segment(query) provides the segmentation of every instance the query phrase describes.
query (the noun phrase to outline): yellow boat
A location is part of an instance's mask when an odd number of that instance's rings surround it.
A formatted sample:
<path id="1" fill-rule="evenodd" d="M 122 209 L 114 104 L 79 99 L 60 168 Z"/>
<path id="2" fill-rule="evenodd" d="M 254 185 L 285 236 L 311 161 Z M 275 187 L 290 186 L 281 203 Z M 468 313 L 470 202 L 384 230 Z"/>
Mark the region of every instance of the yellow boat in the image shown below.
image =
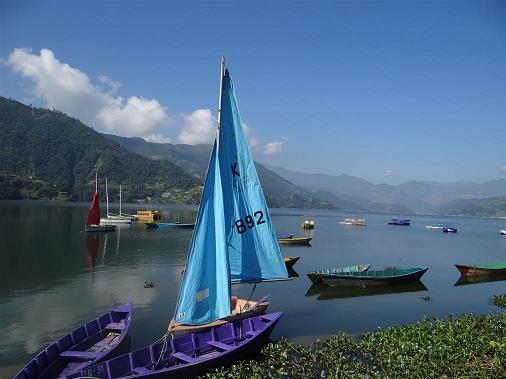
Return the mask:
<path id="1" fill-rule="evenodd" d="M 146 223 L 151 223 L 156 222 L 161 220 L 161 212 L 158 210 L 137 210 L 137 217 L 139 222 Z"/>
<path id="2" fill-rule="evenodd" d="M 312 237 L 292 237 L 288 238 L 278 238 L 278 242 L 282 244 L 309 244 L 310 240 L 311 242 Z"/>
<path id="3" fill-rule="evenodd" d="M 294 264 L 298 261 L 300 257 L 297 257 L 292 256 L 288 257 L 284 257 L 284 261 L 287 268 L 288 269 L 293 269 Z"/>
<path id="4" fill-rule="evenodd" d="M 314 229 L 315 225 L 315 221 L 313 220 L 306 220 L 301 224 L 301 228 L 304 229 Z"/>

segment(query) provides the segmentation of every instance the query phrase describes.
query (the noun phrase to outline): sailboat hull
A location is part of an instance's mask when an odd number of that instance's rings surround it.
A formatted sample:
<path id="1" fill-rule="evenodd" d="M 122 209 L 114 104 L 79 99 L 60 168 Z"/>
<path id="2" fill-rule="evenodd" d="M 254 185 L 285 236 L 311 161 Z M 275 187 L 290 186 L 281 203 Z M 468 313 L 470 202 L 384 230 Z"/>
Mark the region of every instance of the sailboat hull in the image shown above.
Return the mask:
<path id="1" fill-rule="evenodd" d="M 113 215 L 112 217 L 106 218 L 101 218 L 100 220 L 100 224 L 131 224 L 131 222 L 132 222 L 130 218 L 115 218 Z"/>
<path id="2" fill-rule="evenodd" d="M 68 378 L 89 377 L 105 379 L 128 378 L 172 379 L 193 377 L 215 368 L 230 364 L 239 359 L 249 357 L 251 353 L 258 350 L 267 340 L 274 327 L 282 316 L 282 311 L 249 318 L 216 327 L 206 331 L 190 334 L 167 341 L 166 349 L 163 353 L 163 339 L 154 344 L 93 366 L 81 371 L 79 375 L 73 375 Z"/>
<path id="3" fill-rule="evenodd" d="M 100 224 L 98 225 L 86 225 L 86 232 L 114 232 L 116 229 L 116 225 L 104 225 Z"/>
<path id="4" fill-rule="evenodd" d="M 237 299 L 235 302 L 235 307 L 231 315 L 222 319 L 217 320 L 211 323 L 199 325 L 191 325 L 187 324 L 173 323 L 172 336 L 177 337 L 190 333 L 198 332 L 229 323 L 238 321 L 243 319 L 264 314 L 270 304 L 268 301 L 262 301 L 258 304 L 254 301 L 249 301 L 245 299 Z"/>

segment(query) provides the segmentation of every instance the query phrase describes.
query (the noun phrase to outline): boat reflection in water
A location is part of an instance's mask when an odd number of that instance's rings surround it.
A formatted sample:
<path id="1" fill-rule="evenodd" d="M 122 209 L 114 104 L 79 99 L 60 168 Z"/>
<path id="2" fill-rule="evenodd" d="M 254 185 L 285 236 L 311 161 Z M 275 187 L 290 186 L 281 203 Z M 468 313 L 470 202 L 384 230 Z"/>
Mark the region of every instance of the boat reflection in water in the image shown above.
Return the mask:
<path id="1" fill-rule="evenodd" d="M 99 247 L 100 239 L 99 241 L 99 236 L 96 234 L 90 234 L 86 235 L 86 240 L 87 258 L 88 266 L 93 274 L 95 270 L 97 255 L 97 254 Z"/>
<path id="2" fill-rule="evenodd" d="M 299 276 L 299 275 L 293 268 L 289 267 L 287 269 L 289 279 L 290 278 L 300 277 Z"/>
<path id="3" fill-rule="evenodd" d="M 467 276 L 461 275 L 457 281 L 454 285 L 457 286 L 472 284 L 484 283 L 489 282 L 502 281 L 506 280 L 506 274 L 499 274 L 501 275 L 487 276 Z"/>
<path id="4" fill-rule="evenodd" d="M 356 287 L 327 286 L 320 284 L 312 284 L 304 296 L 308 297 L 317 296 L 317 300 L 329 300 L 343 298 L 347 298 L 367 296 L 371 296 L 412 292 L 427 291 L 427 287 L 420 281 L 410 282 L 411 283 L 400 284 L 393 286 L 378 286 Z"/>

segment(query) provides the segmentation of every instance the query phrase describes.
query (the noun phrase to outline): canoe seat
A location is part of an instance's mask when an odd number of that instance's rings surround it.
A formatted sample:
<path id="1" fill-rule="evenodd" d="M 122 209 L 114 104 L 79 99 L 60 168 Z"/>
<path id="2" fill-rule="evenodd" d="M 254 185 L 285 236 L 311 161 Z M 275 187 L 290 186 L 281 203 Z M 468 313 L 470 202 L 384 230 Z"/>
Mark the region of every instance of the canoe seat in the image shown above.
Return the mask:
<path id="1" fill-rule="evenodd" d="M 69 351 L 64 351 L 60 353 L 60 357 L 65 357 L 84 358 L 95 358 L 101 353 L 99 352 L 81 351 L 77 351 L 67 350 Z"/>
<path id="2" fill-rule="evenodd" d="M 180 352 L 176 352 L 172 354 L 171 355 L 171 356 L 177 359 L 186 363 L 191 363 L 189 364 L 200 362 L 200 360 L 192 357 Z"/>
<path id="3" fill-rule="evenodd" d="M 118 323 L 110 323 L 106 325 L 106 329 L 115 330 L 122 330 L 126 327 L 125 326 L 124 322 L 120 322 Z"/>
<path id="4" fill-rule="evenodd" d="M 257 336 L 258 334 L 258 332 L 251 331 L 248 331 L 244 333 L 253 337 Z"/>
<path id="5" fill-rule="evenodd" d="M 207 341 L 207 344 L 222 350 L 227 351 L 228 351 L 234 348 L 233 347 L 227 344 L 223 343 L 219 341 L 214 341 L 210 340 L 212 341 Z"/>
<path id="6" fill-rule="evenodd" d="M 133 373 L 136 374 L 138 374 L 143 375 L 152 373 L 152 370 L 148 369 L 144 367 L 136 367 L 133 369 Z"/>

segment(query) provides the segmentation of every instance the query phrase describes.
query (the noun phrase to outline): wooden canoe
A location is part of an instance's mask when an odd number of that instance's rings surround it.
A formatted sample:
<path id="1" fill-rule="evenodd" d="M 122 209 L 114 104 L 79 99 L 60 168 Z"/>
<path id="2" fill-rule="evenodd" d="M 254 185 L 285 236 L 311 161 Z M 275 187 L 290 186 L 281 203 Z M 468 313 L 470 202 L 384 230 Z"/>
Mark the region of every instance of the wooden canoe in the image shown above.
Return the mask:
<path id="1" fill-rule="evenodd" d="M 310 237 L 291 237 L 287 238 L 278 238 L 278 242 L 281 244 L 301 245 L 308 245 L 312 238 Z"/>
<path id="2" fill-rule="evenodd" d="M 455 264 L 456 267 L 462 275 L 467 276 L 484 276 L 501 275 L 506 274 L 506 262 L 500 262 L 496 263 L 479 265 L 463 265 Z"/>
<path id="3" fill-rule="evenodd" d="M 249 357 L 261 347 L 267 340 L 274 327 L 282 316 L 282 311 L 248 318 L 224 325 L 218 326 L 205 331 L 189 334 L 169 340 L 165 344 L 163 339 L 151 345 L 95 365 L 83 370 L 78 374 L 70 376 L 70 378 L 83 377 L 89 377 L 105 379 L 128 378 L 169 378 L 173 379 L 194 377 L 212 369 L 232 363 L 239 359 Z"/>
<path id="4" fill-rule="evenodd" d="M 300 258 L 301 257 L 297 257 L 292 256 L 288 257 L 284 257 L 284 261 L 287 268 L 288 269 L 292 269 L 295 264 Z"/>
<path id="5" fill-rule="evenodd" d="M 388 270 L 353 272 L 348 272 L 329 274 L 324 274 L 321 276 L 322 284 L 329 285 L 358 286 L 383 285 L 396 284 L 419 280 L 429 268 L 423 268 L 396 269 Z"/>
<path id="6" fill-rule="evenodd" d="M 116 350 L 127 335 L 131 320 L 132 304 L 128 303 L 118 307 L 93 320 L 92 320 L 71 332 L 50 345 L 42 351 L 17 373 L 14 379 L 46 379 L 72 376 L 91 365 L 114 356 Z"/>
<path id="7" fill-rule="evenodd" d="M 336 268 L 324 269 L 310 272 L 306 273 L 306 274 L 313 283 L 323 283 L 323 277 L 326 275 L 339 273 L 352 272 L 362 272 L 366 271 L 370 268 L 371 264 L 359 264 L 361 265 L 345 266 L 347 267 Z"/>

